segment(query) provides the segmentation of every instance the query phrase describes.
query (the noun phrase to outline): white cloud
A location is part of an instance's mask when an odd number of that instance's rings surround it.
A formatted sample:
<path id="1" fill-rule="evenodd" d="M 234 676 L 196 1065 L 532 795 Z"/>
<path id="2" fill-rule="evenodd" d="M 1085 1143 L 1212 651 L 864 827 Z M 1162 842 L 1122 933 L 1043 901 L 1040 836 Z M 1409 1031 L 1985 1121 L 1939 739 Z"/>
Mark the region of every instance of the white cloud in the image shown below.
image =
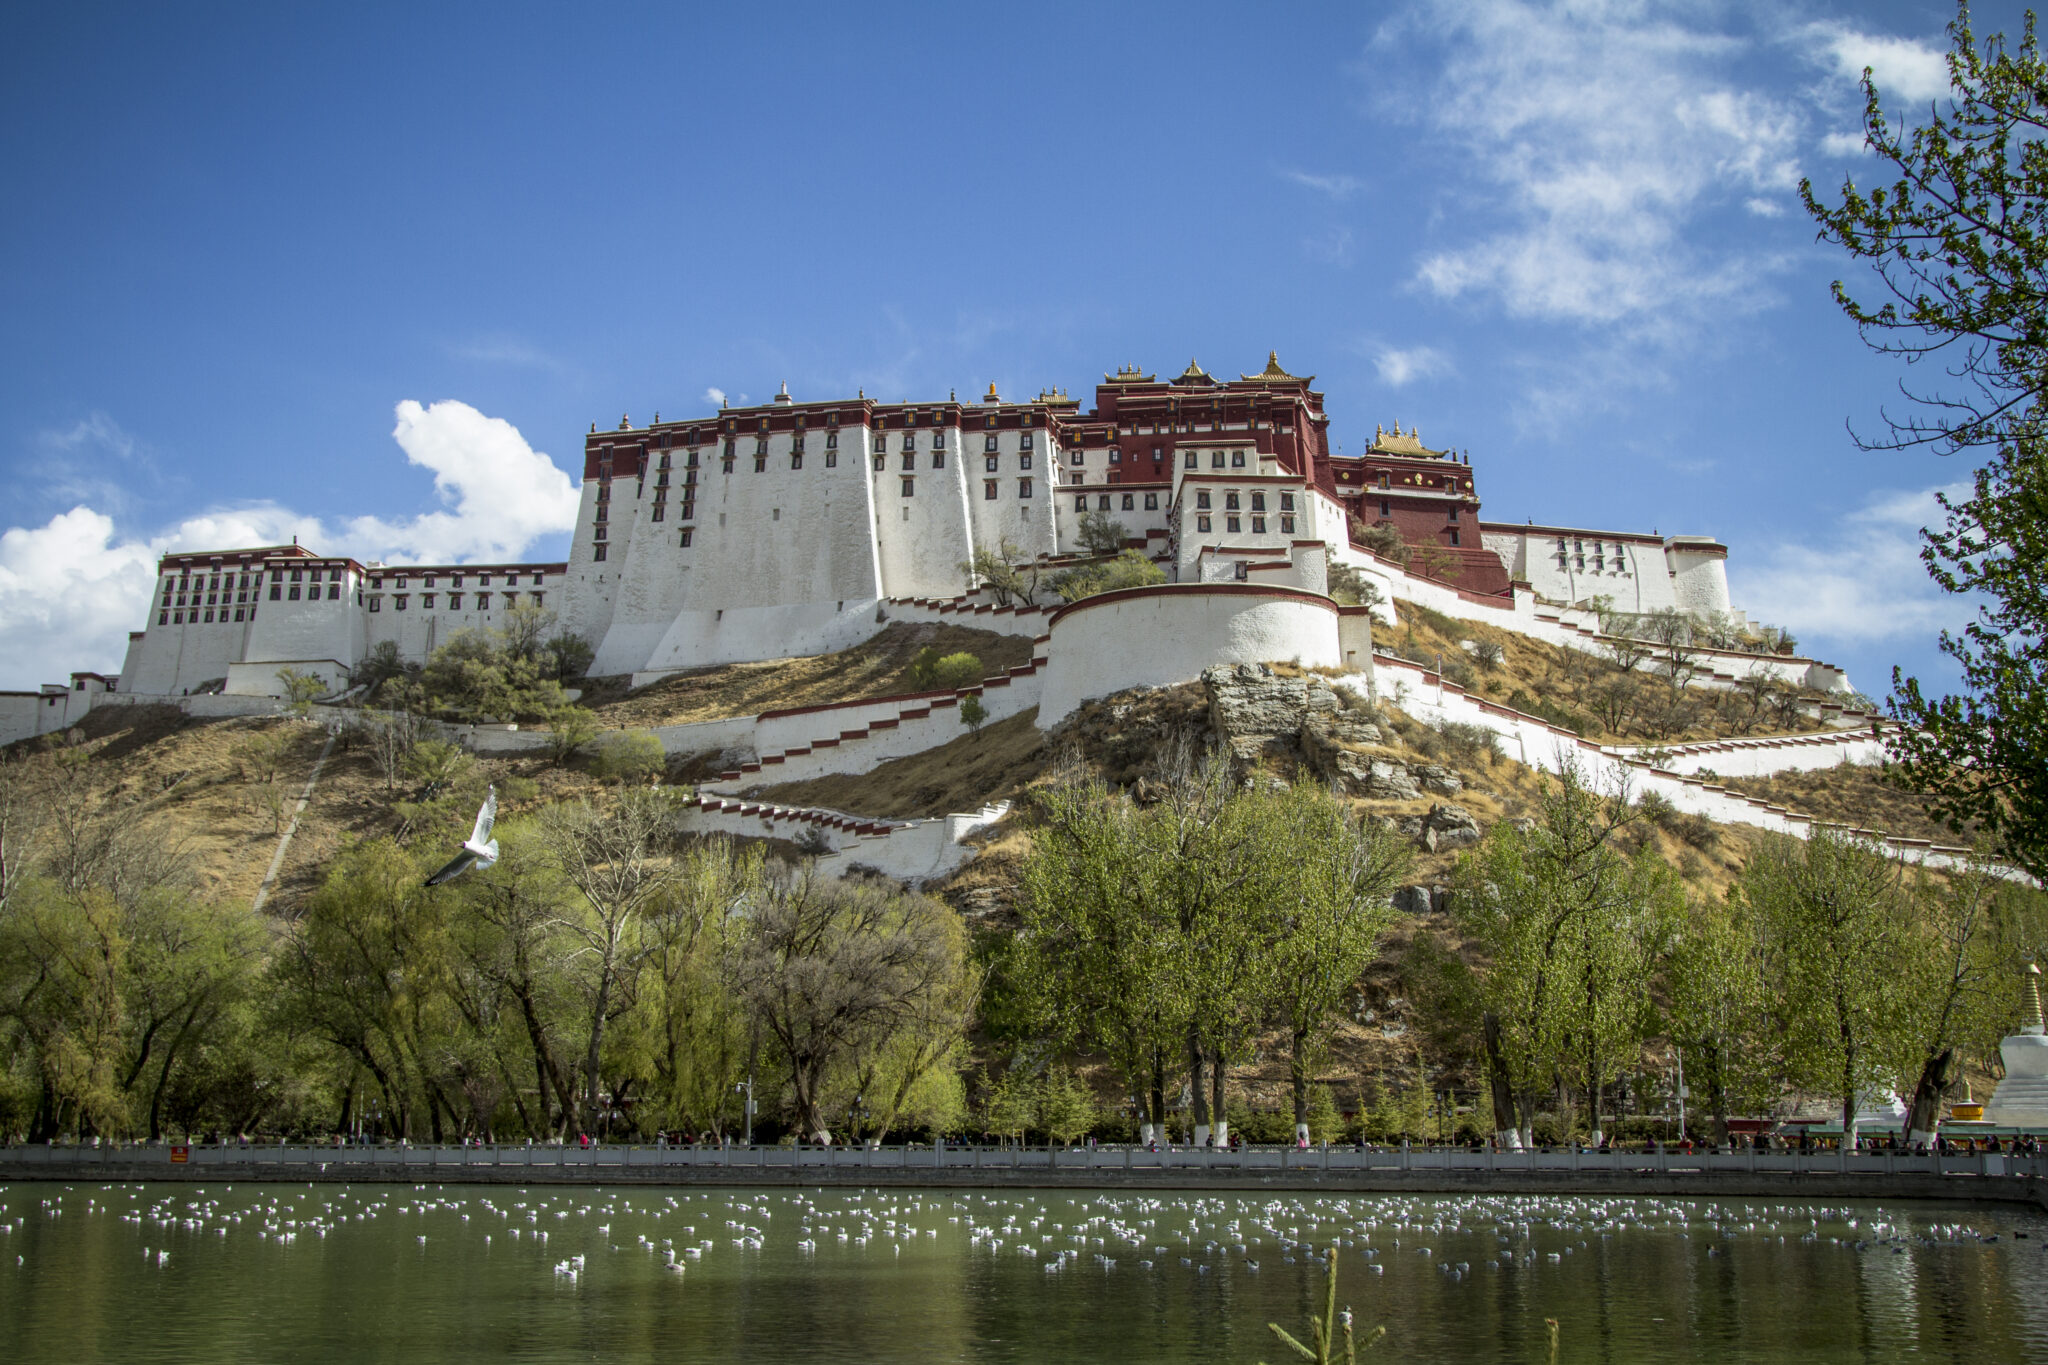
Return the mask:
<path id="1" fill-rule="evenodd" d="M 1852 83 L 1860 81 L 1866 67 L 1870 69 L 1881 99 L 1890 107 L 1900 103 L 1925 104 L 1943 97 L 1950 89 L 1945 46 L 1897 36 L 1868 34 L 1837 24 L 1818 23 L 1806 26 L 1799 35 L 1813 46 L 1838 76 Z"/>
<path id="2" fill-rule="evenodd" d="M 1824 153 L 1834 157 L 1844 157 L 1857 155 L 1864 151 L 1866 144 L 1865 134 L 1859 130 L 1855 132 L 1830 132 L 1821 139 L 1821 146 Z"/>
<path id="3" fill-rule="evenodd" d="M 1302 244 L 1304 252 L 1312 259 L 1325 264 L 1348 267 L 1352 260 L 1353 230 L 1346 226 L 1338 226 L 1322 234 L 1305 238 Z"/>
<path id="4" fill-rule="evenodd" d="M 1744 556 L 1731 557 L 1733 599 L 1755 619 L 1792 628 L 1810 652 L 1817 647 L 1913 641 L 1928 643 L 1941 629 L 1958 629 L 1972 614 L 1967 600 L 1942 592 L 1929 577 L 1919 556 L 1921 527 L 1942 524 L 1936 495 L 1969 496 L 1965 484 L 1917 491 L 1885 491 L 1874 494 L 1830 532 L 1762 550 L 1744 563 Z"/>
<path id="5" fill-rule="evenodd" d="M 715 386 L 705 389 L 705 400 L 722 409 L 726 406 L 727 395 L 725 391 Z"/>
<path id="6" fill-rule="evenodd" d="M 36 443 L 42 450 L 52 453 L 90 450 L 124 459 L 132 458 L 139 449 L 137 441 L 106 413 L 97 411 L 65 428 L 51 429 L 38 433 Z"/>
<path id="7" fill-rule="evenodd" d="M 1785 211 L 1784 206 L 1777 201 L 1759 197 L 1753 197 L 1744 201 L 1744 209 L 1757 216 L 1774 218 L 1782 216 Z"/>
<path id="8" fill-rule="evenodd" d="M 1424 100 L 1409 103 L 1429 127 L 1462 150 L 1499 210 L 1475 239 L 1433 253 L 1418 266 L 1417 280 L 1440 297 L 1492 297 L 1514 316 L 1602 327 L 1629 326 L 1660 332 L 1689 317 L 1754 303 L 1762 260 L 1738 243 L 1710 249 L 1688 230 L 1719 207 L 1795 186 L 1803 112 L 1791 102 L 1743 83 L 1745 42 L 1698 26 L 1693 9 L 1620 0 L 1545 4 L 1500 0 L 1465 0 L 1419 12 L 1408 25 L 1444 43 L 1444 58 Z"/>
<path id="9" fill-rule="evenodd" d="M 1317 174 L 1291 169 L 1280 171 L 1283 178 L 1296 184 L 1308 188 L 1337 201 L 1347 200 L 1362 187 L 1362 183 L 1355 177 L 1345 174 Z"/>
<path id="10" fill-rule="evenodd" d="M 252 547 L 298 540 L 323 551 L 394 561 L 437 562 L 516 559 L 541 535 L 572 529 L 578 496 L 569 476 L 529 446 L 514 426 L 453 400 L 425 406 L 409 400 L 397 405 L 394 436 L 411 463 L 432 471 L 444 509 L 397 521 L 361 515 L 334 526 L 268 502 L 211 510 L 141 535 L 121 535 L 109 514 L 82 503 L 36 527 L 14 526 L 0 533 L 0 686 L 18 688 L 61 679 L 73 669 L 113 671 L 122 664 L 127 633 L 142 624 L 160 555 L 175 550 Z"/>
<path id="11" fill-rule="evenodd" d="M 546 455 L 533 450 L 513 425 L 456 401 L 441 401 L 427 407 L 408 399 L 397 405 L 394 437 L 412 463 L 433 471 L 437 495 L 453 510 L 432 512 L 396 524 L 367 516 L 352 520 L 343 531 L 342 543 L 351 550 L 371 550 L 388 559 L 440 562 L 513 558 L 540 535 L 572 529 L 577 505 L 576 485 Z"/>
<path id="12" fill-rule="evenodd" d="M 1380 379 L 1391 387 L 1401 387 L 1414 380 L 1431 377 L 1447 372 L 1450 368 L 1448 358 L 1441 352 L 1429 346 L 1418 346 L 1409 348 L 1380 347 L 1372 357 Z"/>

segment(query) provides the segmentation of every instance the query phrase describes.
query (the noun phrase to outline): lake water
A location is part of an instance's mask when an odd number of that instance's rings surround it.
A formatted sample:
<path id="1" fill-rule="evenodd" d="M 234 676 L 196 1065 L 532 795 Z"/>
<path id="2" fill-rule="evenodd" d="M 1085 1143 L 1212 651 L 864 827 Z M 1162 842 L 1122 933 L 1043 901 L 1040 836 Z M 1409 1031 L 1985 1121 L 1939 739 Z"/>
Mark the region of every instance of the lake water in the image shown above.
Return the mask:
<path id="1" fill-rule="evenodd" d="M 1246 1362 L 1289 1358 L 1264 1327 L 1273 1320 L 1305 1337 L 1331 1245 L 1338 1246 L 1339 1302 L 1389 1335 L 1371 1358 L 1449 1363 L 1542 1361 L 1545 1317 L 1561 1321 L 1564 1362 L 2048 1361 L 2048 1219 L 2018 1209 L 1904 1204 L 1792 1204 L 1763 1200 L 1017 1192 L 247 1185 L 11 1185 L 0 1194 L 0 1358 L 10 1362 L 821 1361 Z"/>

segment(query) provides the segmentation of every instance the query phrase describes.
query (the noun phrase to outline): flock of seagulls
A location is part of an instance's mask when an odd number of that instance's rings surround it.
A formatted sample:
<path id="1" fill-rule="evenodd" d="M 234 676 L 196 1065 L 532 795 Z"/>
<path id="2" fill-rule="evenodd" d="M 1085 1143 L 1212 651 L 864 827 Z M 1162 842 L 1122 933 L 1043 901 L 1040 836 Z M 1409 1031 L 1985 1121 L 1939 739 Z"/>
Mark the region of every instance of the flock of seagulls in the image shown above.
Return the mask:
<path id="1" fill-rule="evenodd" d="M 466 1256 L 514 1256 L 574 1288 L 597 1266 L 644 1262 L 680 1283 L 692 1265 L 793 1256 L 800 1265 L 833 1256 L 902 1260 L 907 1250 L 959 1254 L 1061 1274 L 1254 1275 L 1286 1267 L 1315 1276 L 1342 1247 L 1345 1265 L 1367 1275 L 1427 1270 L 1451 1285 L 1479 1276 L 1538 1271 L 1590 1252 L 1646 1249 L 1660 1239 L 1715 1258 L 1752 1246 L 1827 1248 L 1871 1255 L 2000 1242 L 2000 1235 L 1936 1209 L 1934 1218 L 1877 1205 L 1583 1196 L 1178 1195 L 886 1190 L 748 1192 L 639 1188 L 450 1188 L 437 1185 L 180 1185 L 0 1187 L 0 1247 L 22 1245 L 31 1218 L 107 1218 L 131 1226 L 143 1265 L 154 1270 L 207 1260 L 209 1249 L 252 1242 L 284 1253 L 383 1225 L 408 1239 L 422 1256 L 451 1245 Z"/>

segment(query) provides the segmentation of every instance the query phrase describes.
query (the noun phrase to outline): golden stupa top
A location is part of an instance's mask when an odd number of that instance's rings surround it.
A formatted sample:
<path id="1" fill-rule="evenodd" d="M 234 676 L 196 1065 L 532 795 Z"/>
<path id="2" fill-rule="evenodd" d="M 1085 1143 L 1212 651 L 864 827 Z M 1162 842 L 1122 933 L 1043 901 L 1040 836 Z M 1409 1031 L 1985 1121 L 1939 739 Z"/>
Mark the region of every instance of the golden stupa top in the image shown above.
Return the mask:
<path id="1" fill-rule="evenodd" d="M 1253 375 L 1240 374 L 1241 381 L 1289 382 L 1307 384 L 1312 384 L 1315 376 L 1295 376 L 1286 371 L 1277 360 L 1277 351 L 1269 351 L 1269 357 L 1266 367 L 1261 373 Z"/>
<path id="2" fill-rule="evenodd" d="M 1188 366 L 1174 382 L 1178 384 L 1199 383 L 1214 383 L 1213 379 L 1199 365 L 1197 359 L 1191 358 Z"/>
<path id="3" fill-rule="evenodd" d="M 1147 384 L 1155 382 L 1155 375 L 1141 372 L 1140 366 L 1120 366 L 1114 374 L 1104 374 L 1104 382 L 1112 384 Z"/>
<path id="4" fill-rule="evenodd" d="M 1391 433 L 1376 425 L 1375 437 L 1367 452 L 1413 458 L 1443 458 L 1450 452 L 1425 448 L 1419 440 L 1419 428 L 1403 432 L 1398 421 Z"/>

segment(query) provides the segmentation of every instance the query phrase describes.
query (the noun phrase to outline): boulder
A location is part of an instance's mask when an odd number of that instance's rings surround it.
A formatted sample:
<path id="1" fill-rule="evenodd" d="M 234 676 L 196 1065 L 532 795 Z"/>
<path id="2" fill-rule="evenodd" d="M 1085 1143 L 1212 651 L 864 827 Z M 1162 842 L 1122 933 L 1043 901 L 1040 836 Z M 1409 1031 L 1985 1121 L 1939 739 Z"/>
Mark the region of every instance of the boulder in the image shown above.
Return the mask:
<path id="1" fill-rule="evenodd" d="M 1405 764 L 1384 757 L 1358 754 L 1341 748 L 1325 752 L 1328 781 L 1340 792 L 1370 799 L 1397 800 L 1413 799 L 1421 794 L 1411 770 Z"/>
<path id="2" fill-rule="evenodd" d="M 1424 790 L 1440 795 L 1456 795 L 1464 789 L 1462 779 L 1454 770 L 1440 765 L 1426 764 L 1416 766 L 1413 770 L 1414 776 Z"/>
<path id="3" fill-rule="evenodd" d="M 1482 838 L 1482 831 L 1469 811 L 1455 804 L 1444 803 L 1433 805 L 1421 823 L 1421 844 L 1427 851 L 1436 852 L 1477 844 Z"/>
<path id="4" fill-rule="evenodd" d="M 1210 700 L 1210 723 L 1234 759 L 1245 760 L 1295 749 L 1307 721 L 1313 716 L 1326 716 L 1338 710 L 1338 697 L 1325 681 L 1319 677 L 1283 678 L 1264 665 L 1213 666 L 1202 674 Z"/>

